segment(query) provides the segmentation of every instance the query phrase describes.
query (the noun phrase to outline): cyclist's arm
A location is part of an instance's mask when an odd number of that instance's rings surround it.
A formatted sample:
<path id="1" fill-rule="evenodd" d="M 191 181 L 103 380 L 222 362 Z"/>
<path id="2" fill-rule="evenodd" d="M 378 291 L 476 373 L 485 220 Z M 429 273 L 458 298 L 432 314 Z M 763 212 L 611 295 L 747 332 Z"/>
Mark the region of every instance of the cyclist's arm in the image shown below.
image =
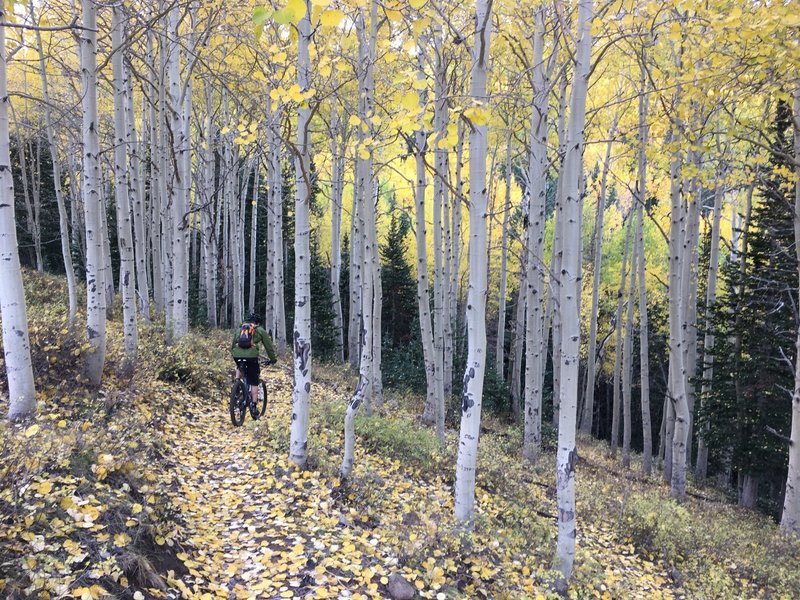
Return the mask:
<path id="1" fill-rule="evenodd" d="M 265 330 L 262 327 L 261 330 L 262 342 L 269 358 L 273 363 L 277 361 L 277 353 L 274 344 L 269 336 Z"/>
<path id="2" fill-rule="evenodd" d="M 238 335 L 236 334 L 235 333 L 230 347 L 231 354 L 234 350 L 237 345 L 238 339 Z"/>

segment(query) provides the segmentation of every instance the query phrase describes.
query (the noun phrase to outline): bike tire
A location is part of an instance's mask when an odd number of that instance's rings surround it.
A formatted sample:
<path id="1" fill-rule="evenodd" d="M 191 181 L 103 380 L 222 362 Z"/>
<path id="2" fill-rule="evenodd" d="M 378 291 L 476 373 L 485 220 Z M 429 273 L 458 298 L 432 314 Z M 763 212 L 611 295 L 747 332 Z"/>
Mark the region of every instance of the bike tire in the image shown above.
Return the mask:
<path id="1" fill-rule="evenodd" d="M 229 409 L 231 421 L 234 426 L 241 426 L 245 420 L 246 407 L 244 383 L 240 380 L 235 380 L 230 394 L 229 405 Z"/>
<path id="2" fill-rule="evenodd" d="M 259 383 L 260 389 L 260 397 L 258 405 L 254 407 L 250 402 L 250 410 L 251 416 L 254 420 L 258 420 L 266 412 L 267 402 L 267 392 L 265 383 L 263 381 Z"/>

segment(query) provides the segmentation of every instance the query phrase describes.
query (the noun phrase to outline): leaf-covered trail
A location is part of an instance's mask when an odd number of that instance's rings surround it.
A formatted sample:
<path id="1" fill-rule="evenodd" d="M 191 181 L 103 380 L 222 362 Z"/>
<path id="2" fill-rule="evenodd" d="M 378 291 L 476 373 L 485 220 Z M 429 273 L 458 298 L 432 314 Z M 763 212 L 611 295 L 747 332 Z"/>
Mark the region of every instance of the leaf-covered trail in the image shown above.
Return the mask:
<path id="1" fill-rule="evenodd" d="M 379 599 L 378 590 L 391 562 L 378 537 L 351 530 L 346 517 L 333 509 L 332 493 L 338 482 L 321 478 L 319 473 L 290 471 L 285 458 L 271 449 L 269 427 L 282 427 L 277 418 L 286 414 L 291 402 L 291 392 L 285 377 L 273 375 L 266 378 L 270 389 L 270 402 L 266 417 L 256 424 L 248 417 L 243 427 L 232 428 L 224 405 L 203 405 L 195 399 L 172 417 L 178 477 L 175 502 L 183 514 L 190 550 L 179 555 L 190 572 L 179 585 L 187 596 L 242 598 L 336 597 L 340 591 L 357 586 Z"/>
<path id="2" fill-rule="evenodd" d="M 299 472 L 288 467 L 284 445 L 291 411 L 291 381 L 285 373 L 273 369 L 267 373 L 270 400 L 266 417 L 256 423 L 248 416 L 243 428 L 231 426 L 223 399 L 211 403 L 191 397 L 170 415 L 166 431 L 171 434 L 176 469 L 172 503 L 182 511 L 184 551 L 178 555 L 188 569 L 188 574 L 172 581 L 185 596 L 207 598 L 345 598 L 387 598 L 389 575 L 400 572 L 422 598 L 488 597 L 493 598 L 541 598 L 546 585 L 535 586 L 533 573 L 546 570 L 551 548 L 530 545 L 536 538 L 524 527 L 541 502 L 553 505 L 546 493 L 525 483 L 512 459 L 494 466 L 508 473 L 507 487 L 495 491 L 486 483 L 478 493 L 481 523 L 466 546 L 450 533 L 451 489 L 448 482 L 387 457 L 359 452 L 353 486 L 342 489 L 339 479 L 327 470 Z M 591 597 L 612 597 L 673 598 L 667 576 L 661 569 L 615 539 L 612 532 L 600 523 L 582 527 L 579 543 L 588 581 L 576 583 Z M 338 459 L 338 432 L 321 428 L 318 422 L 313 432 L 319 454 L 329 453 L 331 461 Z M 318 403 L 341 400 L 330 388 L 314 385 Z M 532 506 L 521 506 L 515 493 L 527 487 Z M 506 527 L 519 514 L 521 528 Z"/>

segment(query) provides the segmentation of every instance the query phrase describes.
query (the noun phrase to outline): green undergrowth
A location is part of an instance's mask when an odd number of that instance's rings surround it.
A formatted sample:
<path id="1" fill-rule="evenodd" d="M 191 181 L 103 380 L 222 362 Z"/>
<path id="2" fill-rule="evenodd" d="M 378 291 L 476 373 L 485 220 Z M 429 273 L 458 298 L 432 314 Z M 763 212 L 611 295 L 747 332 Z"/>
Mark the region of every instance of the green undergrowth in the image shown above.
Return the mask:
<path id="1" fill-rule="evenodd" d="M 233 366 L 228 357 L 228 332 L 193 331 L 175 347 L 164 344 L 164 324 L 140 327 L 140 353 L 135 368 L 127 368 L 121 351 L 122 333 L 118 320 L 109 322 L 108 362 L 102 389 L 92 391 L 83 380 L 80 365 L 88 347 L 80 331 L 66 332 L 63 282 L 57 278 L 26 272 L 32 346 L 38 386 L 39 419 L 20 424 L 0 423 L 0 596 L 56 598 L 61 595 L 133 597 L 135 590 L 156 598 L 186 568 L 174 556 L 182 551 L 182 518 L 163 491 L 173 486 L 170 441 L 164 432 L 165 412 L 189 393 L 226 418 L 224 406 Z M 481 434 L 476 487 L 476 516 L 470 530 L 456 528 L 452 518 L 458 428 L 450 424 L 445 447 L 440 447 L 432 429 L 419 422 L 424 398 L 387 388 L 384 405 L 368 418 L 362 407 L 356 420 L 356 463 L 349 481 L 338 480 L 346 406 L 357 377 L 348 367 L 314 363 L 308 468 L 339 482 L 334 496 L 348 524 L 381 533 L 401 563 L 449 598 L 546 598 L 553 580 L 552 563 L 556 535 L 554 470 L 555 430 L 544 426 L 544 454 L 534 466 L 521 459 L 522 428 L 485 414 Z M 641 477 L 637 457 L 629 472 L 609 457 L 606 444 L 581 437 L 577 467 L 578 539 L 570 596 L 576 598 L 680 597 L 689 598 L 800 598 L 800 541 L 782 536 L 775 522 L 724 502 L 724 496 L 691 487 L 686 503 L 674 503 L 657 475 Z M 259 448 L 283 458 L 288 454 L 290 427 L 264 419 L 251 427 Z M 275 380 L 286 396 L 291 364 Z"/>
<path id="2" fill-rule="evenodd" d="M 622 543 L 630 543 L 643 554 L 663 564 L 673 582 L 682 587 L 691 598 L 720 598 L 749 597 L 800 598 L 800 538 L 782 535 L 777 525 L 766 516 L 725 502 L 723 494 L 713 494 L 713 490 L 690 488 L 686 502 L 679 503 L 669 497 L 669 488 L 659 480 L 660 472 L 646 478 L 640 474 L 641 465 L 636 460 L 628 472 L 609 458 L 607 445 L 583 438 L 580 448 L 581 459 L 577 470 L 579 513 L 585 520 L 603 514 L 614 528 Z"/>
<path id="3" fill-rule="evenodd" d="M 134 366 L 123 357 L 121 323 L 112 319 L 107 322 L 108 347 L 102 386 L 95 390 L 86 381 L 82 369 L 90 347 L 80 326 L 70 332 L 66 318 L 66 289 L 61 278 L 25 271 L 25 280 L 31 350 L 37 394 L 36 416 L 15 424 L 0 419 L 0 596 L 6 598 L 106 597 L 133 598 L 137 590 L 152 598 L 167 590 L 166 578 L 186 570 L 174 557 L 180 546 L 181 519 L 165 493 L 162 474 L 175 470 L 168 457 L 170 441 L 162 430 L 169 405 L 155 389 L 152 374 L 164 369 L 165 352 L 159 327 L 140 327 L 140 354 Z M 0 352 L 0 372 L 6 370 Z M 86 322 L 82 309 L 77 322 Z"/>

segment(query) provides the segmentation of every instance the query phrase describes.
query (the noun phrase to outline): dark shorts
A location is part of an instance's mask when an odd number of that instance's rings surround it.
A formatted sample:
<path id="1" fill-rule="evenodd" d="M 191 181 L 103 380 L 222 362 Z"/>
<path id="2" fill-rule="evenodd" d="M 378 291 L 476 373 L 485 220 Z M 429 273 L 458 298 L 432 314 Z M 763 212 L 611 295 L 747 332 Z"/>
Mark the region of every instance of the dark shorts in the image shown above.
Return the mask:
<path id="1" fill-rule="evenodd" d="M 249 385 L 254 386 L 258 386 L 260 379 L 260 367 L 258 358 L 236 358 L 235 361 L 239 370 L 246 379 Z"/>

